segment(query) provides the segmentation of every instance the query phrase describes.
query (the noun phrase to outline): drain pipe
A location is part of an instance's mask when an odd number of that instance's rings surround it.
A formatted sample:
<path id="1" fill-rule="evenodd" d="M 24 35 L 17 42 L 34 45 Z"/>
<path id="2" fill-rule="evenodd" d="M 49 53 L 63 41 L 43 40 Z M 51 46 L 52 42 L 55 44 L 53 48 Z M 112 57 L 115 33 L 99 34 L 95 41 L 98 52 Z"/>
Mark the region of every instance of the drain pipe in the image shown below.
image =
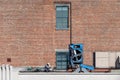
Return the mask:
<path id="1" fill-rule="evenodd" d="M 70 44 L 72 44 L 72 6 L 70 2 Z"/>

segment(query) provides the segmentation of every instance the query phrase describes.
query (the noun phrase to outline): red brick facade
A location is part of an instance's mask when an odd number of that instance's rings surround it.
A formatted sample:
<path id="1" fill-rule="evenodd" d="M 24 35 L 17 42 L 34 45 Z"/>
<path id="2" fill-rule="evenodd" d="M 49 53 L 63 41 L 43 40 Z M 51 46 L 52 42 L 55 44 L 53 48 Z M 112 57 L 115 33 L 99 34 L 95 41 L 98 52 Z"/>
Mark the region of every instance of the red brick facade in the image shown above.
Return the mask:
<path id="1" fill-rule="evenodd" d="M 93 52 L 98 51 L 120 51 L 120 1 L 118 0 L 1 0 L 0 3 L 0 64 L 8 64 L 6 63 L 16 66 L 36 66 L 43 65 L 50 61 L 51 65 L 55 65 L 55 49 L 68 49 L 68 45 L 70 44 L 70 28 L 67 30 L 56 30 L 56 22 L 55 3 L 58 2 L 67 2 L 71 4 L 70 12 L 71 16 L 70 24 L 72 31 L 72 43 L 83 43 L 84 45 L 84 63 L 92 65 L 93 63 Z M 11 62 L 7 62 L 7 58 L 11 58 Z"/>

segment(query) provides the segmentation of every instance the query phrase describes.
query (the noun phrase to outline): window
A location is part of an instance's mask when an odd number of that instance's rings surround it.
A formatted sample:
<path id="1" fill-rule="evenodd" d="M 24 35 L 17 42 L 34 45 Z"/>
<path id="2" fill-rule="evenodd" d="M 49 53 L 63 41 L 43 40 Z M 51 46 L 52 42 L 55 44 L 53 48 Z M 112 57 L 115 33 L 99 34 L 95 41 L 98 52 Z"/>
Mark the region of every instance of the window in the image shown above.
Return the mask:
<path id="1" fill-rule="evenodd" d="M 56 69 L 59 70 L 66 70 L 67 69 L 68 59 L 68 51 L 57 51 L 56 54 Z"/>
<path id="2" fill-rule="evenodd" d="M 69 6 L 67 5 L 56 5 L 56 29 L 68 29 L 69 25 Z"/>

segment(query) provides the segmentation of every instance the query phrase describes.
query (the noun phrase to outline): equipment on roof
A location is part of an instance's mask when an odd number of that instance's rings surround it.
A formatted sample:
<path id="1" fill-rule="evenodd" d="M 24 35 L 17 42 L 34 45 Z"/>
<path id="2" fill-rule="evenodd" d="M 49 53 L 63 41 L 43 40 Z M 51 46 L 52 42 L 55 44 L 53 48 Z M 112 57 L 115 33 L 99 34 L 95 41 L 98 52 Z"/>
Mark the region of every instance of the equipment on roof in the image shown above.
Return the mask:
<path id="1" fill-rule="evenodd" d="M 89 71 L 94 70 L 94 67 L 92 66 L 87 65 L 83 64 L 83 44 L 70 44 L 69 47 L 69 53 L 68 57 L 69 65 L 72 69 L 76 68 L 75 72 L 77 70 L 78 73 L 78 69 L 80 73 L 81 71 L 84 72 L 90 72 L 87 70 L 91 70 Z M 78 66 L 79 64 L 79 68 Z"/>

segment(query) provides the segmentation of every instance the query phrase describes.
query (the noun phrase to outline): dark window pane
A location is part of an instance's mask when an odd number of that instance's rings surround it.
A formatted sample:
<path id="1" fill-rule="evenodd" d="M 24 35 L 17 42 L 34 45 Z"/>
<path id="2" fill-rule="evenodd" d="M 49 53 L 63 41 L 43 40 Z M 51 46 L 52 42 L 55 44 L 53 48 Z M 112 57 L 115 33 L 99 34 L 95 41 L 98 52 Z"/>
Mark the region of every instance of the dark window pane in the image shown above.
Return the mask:
<path id="1" fill-rule="evenodd" d="M 66 69 L 67 67 L 66 66 L 62 66 L 62 69 Z"/>
<path id="2" fill-rule="evenodd" d="M 57 65 L 60 66 L 63 64 L 61 62 L 57 62 Z"/>
<path id="3" fill-rule="evenodd" d="M 62 66 L 67 66 L 67 62 L 62 62 Z"/>
<path id="4" fill-rule="evenodd" d="M 68 18 L 62 18 L 62 22 L 64 23 L 68 23 Z"/>
<path id="5" fill-rule="evenodd" d="M 57 60 L 61 60 L 61 57 L 57 57 Z"/>
<path id="6" fill-rule="evenodd" d="M 63 28 L 67 28 L 68 26 L 68 24 L 66 23 L 62 23 Z"/>
<path id="7" fill-rule="evenodd" d="M 62 17 L 68 17 L 68 11 L 62 11 Z"/>
<path id="8" fill-rule="evenodd" d="M 63 17 L 63 12 L 61 11 L 56 11 L 56 17 Z"/>
<path id="9" fill-rule="evenodd" d="M 58 71 L 60 68 L 61 70 L 61 66 L 57 66 Z"/>
<path id="10" fill-rule="evenodd" d="M 62 28 L 62 23 L 56 23 L 56 27 L 58 28 Z"/>
<path id="11" fill-rule="evenodd" d="M 66 6 L 67 7 L 62 7 L 63 12 L 64 11 L 68 11 L 68 7 Z"/>
<path id="12" fill-rule="evenodd" d="M 62 23 L 63 22 L 63 18 L 57 18 L 57 23 Z"/>
<path id="13" fill-rule="evenodd" d="M 65 57 L 63 58 L 61 59 L 63 60 L 67 60 L 67 58 Z"/>
<path id="14" fill-rule="evenodd" d="M 62 7 L 56 7 L 56 11 L 62 11 Z"/>

